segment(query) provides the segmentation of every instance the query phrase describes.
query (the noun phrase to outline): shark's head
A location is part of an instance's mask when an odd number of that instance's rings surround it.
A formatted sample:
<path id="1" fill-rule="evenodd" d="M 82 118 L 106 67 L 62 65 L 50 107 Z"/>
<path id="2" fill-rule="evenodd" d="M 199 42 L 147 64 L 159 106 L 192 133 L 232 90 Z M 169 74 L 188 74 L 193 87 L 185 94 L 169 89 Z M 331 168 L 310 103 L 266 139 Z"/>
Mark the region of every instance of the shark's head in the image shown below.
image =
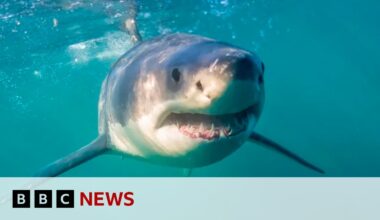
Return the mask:
<path id="1" fill-rule="evenodd" d="M 125 108 L 123 112 L 123 116 L 118 123 L 110 123 L 111 129 L 117 127 L 113 135 L 114 145 L 120 150 L 159 162 L 182 167 L 193 167 L 206 165 L 218 161 L 231 153 L 244 143 L 255 126 L 261 113 L 264 101 L 264 84 L 263 80 L 264 64 L 255 54 L 230 45 L 209 39 L 186 35 L 189 39 L 183 37 L 175 42 L 175 37 L 165 39 L 165 45 L 155 44 L 145 45 L 148 52 L 135 52 L 137 58 L 130 62 L 129 70 L 136 71 L 136 77 L 128 79 L 133 82 L 130 91 L 126 91 L 127 87 L 115 86 L 111 92 L 119 91 L 125 96 L 119 95 L 118 102 L 125 99 Z M 114 108 L 121 105 L 113 103 Z M 139 63 L 138 69 L 133 63 Z M 124 67 L 123 72 L 129 73 Z M 127 99 L 128 93 L 132 93 Z"/>

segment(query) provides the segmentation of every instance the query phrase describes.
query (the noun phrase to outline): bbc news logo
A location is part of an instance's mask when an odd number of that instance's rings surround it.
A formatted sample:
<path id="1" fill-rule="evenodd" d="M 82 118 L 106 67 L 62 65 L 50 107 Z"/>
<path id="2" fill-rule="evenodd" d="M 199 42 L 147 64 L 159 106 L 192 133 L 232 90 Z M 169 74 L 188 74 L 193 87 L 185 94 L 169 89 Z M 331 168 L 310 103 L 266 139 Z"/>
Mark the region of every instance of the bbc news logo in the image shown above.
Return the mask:
<path id="1" fill-rule="evenodd" d="M 36 190 L 32 191 L 28 190 L 13 190 L 12 195 L 13 204 L 13 208 L 31 208 L 32 194 L 34 199 L 34 208 L 75 208 L 75 194 L 74 190 Z M 79 192 L 79 206 L 85 206 L 89 207 L 96 206 L 132 206 L 134 203 L 133 192 Z"/>
<path id="2" fill-rule="evenodd" d="M 34 190 L 34 208 L 53 208 L 53 190 Z M 60 208 L 74 208 L 74 190 L 56 190 L 55 195 L 55 207 Z M 13 199 L 13 208 L 31 208 L 31 190 L 13 190 L 12 201 Z"/>

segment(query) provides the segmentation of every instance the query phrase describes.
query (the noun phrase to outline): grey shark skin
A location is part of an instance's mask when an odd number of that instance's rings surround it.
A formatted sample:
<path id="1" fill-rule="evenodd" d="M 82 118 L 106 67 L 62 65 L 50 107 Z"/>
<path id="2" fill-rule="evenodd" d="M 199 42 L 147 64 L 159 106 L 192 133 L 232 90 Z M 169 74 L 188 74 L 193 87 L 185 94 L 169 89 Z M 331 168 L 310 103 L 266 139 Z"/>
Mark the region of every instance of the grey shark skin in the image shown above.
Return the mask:
<path id="1" fill-rule="evenodd" d="M 141 159 L 158 164 L 186 168 L 192 168 L 204 166 L 214 163 L 228 156 L 248 140 L 265 145 L 291 158 L 301 164 L 318 172 L 324 172 L 272 141 L 253 131 L 262 111 L 264 100 L 264 65 L 257 55 L 246 50 L 205 37 L 178 33 L 158 37 L 139 43 L 120 58 L 114 65 L 103 83 L 99 101 L 99 137 L 90 144 L 62 159 L 47 166 L 36 176 L 56 176 L 94 157 L 109 151 Z"/>
<path id="2" fill-rule="evenodd" d="M 107 133 L 113 150 L 149 160 L 157 163 L 190 168 L 207 165 L 223 158 L 235 150 L 246 141 L 261 112 L 264 95 L 263 83 L 259 80 L 263 73 L 261 61 L 253 53 L 214 40 L 198 36 L 183 34 L 173 34 L 159 37 L 149 41 L 143 42 L 127 53 L 116 63 L 104 84 L 100 102 L 100 133 Z"/>

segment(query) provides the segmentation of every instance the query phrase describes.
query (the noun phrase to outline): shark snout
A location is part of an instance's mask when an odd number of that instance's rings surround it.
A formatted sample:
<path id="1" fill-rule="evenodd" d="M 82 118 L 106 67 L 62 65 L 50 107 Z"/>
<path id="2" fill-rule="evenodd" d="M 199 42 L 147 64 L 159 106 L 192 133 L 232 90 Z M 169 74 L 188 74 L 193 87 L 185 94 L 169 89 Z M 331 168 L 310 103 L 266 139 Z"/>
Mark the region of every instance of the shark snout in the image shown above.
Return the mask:
<path id="1" fill-rule="evenodd" d="M 247 56 L 236 56 L 234 57 L 225 57 L 218 59 L 212 64 L 210 66 L 208 70 L 199 75 L 198 79 L 194 83 L 193 87 L 197 92 L 199 99 L 203 100 L 203 103 L 207 103 L 210 112 L 215 112 L 234 113 L 253 105 L 259 101 L 259 97 L 261 90 L 257 79 L 258 77 L 255 68 L 255 63 Z"/>
<path id="2" fill-rule="evenodd" d="M 236 80 L 240 80 L 244 81 L 251 80 L 255 80 L 257 77 L 259 73 L 260 75 L 258 68 L 256 68 L 255 63 L 251 57 L 247 55 L 243 54 L 245 55 L 235 56 L 228 56 L 223 59 L 225 60 L 222 60 L 220 65 L 226 65 L 227 67 L 225 71 L 230 74 L 231 74 L 233 79 Z"/>

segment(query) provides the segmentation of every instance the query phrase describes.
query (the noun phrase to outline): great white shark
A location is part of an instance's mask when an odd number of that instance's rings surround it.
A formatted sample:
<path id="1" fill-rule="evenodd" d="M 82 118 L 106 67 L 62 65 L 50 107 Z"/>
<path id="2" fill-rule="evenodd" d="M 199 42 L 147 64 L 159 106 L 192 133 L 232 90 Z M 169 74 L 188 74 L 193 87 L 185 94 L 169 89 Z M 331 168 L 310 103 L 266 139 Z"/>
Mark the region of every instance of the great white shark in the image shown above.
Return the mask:
<path id="1" fill-rule="evenodd" d="M 100 94 L 98 109 L 98 136 L 94 141 L 69 155 L 50 164 L 40 171 L 36 176 L 47 177 L 56 176 L 84 162 L 104 153 L 111 152 L 145 160 L 153 163 L 190 169 L 209 165 L 221 160 L 235 151 L 245 143 L 251 141 L 275 150 L 308 168 L 321 173 L 325 172 L 270 139 L 253 131 L 263 110 L 265 93 L 264 88 L 264 64 L 256 53 L 222 42 L 201 36 L 178 33 L 160 36 L 142 42 L 134 17 L 125 20 L 125 25 L 135 46 L 120 57 L 104 80 Z"/>

